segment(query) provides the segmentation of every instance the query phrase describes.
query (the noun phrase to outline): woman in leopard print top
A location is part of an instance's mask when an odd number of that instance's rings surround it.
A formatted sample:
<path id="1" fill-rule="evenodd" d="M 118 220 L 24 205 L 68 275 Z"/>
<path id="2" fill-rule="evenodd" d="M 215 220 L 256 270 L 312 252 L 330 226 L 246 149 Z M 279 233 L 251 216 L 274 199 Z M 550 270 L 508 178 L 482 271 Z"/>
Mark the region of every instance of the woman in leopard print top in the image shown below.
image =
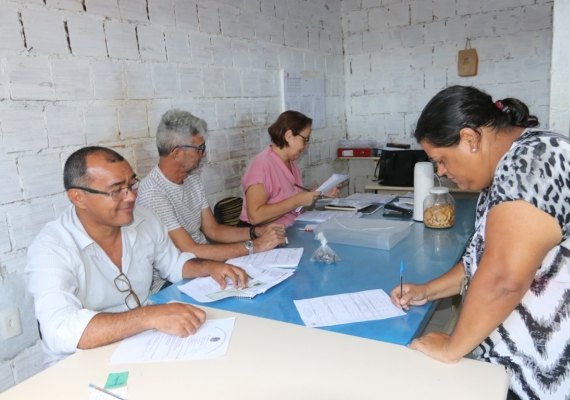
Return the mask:
<path id="1" fill-rule="evenodd" d="M 505 365 L 511 374 L 509 399 L 570 399 L 570 138 L 533 127 L 538 126 L 538 121 L 521 101 L 511 98 L 493 102 L 490 96 L 472 87 L 454 86 L 441 91 L 426 106 L 417 123 L 415 137 L 436 164 L 438 174 L 447 176 L 461 188 L 480 190 L 474 232 L 459 263 L 443 276 L 422 285 L 405 285 L 402 297 L 398 288 L 391 293 L 394 303 L 405 308 L 428 301 L 458 294 L 465 276 L 470 282 L 457 324 L 451 335 L 437 332 L 427 334 L 413 341 L 409 346 L 444 362 L 455 362 L 472 351 L 482 360 Z"/>

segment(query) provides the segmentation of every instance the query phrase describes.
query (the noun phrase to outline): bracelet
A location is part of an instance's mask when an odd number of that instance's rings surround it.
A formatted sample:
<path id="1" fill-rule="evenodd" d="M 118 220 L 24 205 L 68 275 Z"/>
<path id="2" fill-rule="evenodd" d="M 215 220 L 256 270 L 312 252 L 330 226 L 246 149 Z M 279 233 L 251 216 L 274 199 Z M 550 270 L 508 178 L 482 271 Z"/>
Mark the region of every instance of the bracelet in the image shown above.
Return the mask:
<path id="1" fill-rule="evenodd" d="M 250 239 L 253 240 L 257 239 L 258 237 L 255 232 L 255 227 L 253 224 L 250 228 L 249 232 L 250 236 Z"/>

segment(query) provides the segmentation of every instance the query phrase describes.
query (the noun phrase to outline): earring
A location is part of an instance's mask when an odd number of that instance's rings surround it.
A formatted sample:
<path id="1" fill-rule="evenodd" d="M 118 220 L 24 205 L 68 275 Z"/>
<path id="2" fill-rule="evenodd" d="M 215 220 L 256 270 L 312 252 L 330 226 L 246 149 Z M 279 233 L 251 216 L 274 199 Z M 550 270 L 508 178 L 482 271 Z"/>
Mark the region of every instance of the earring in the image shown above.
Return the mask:
<path id="1" fill-rule="evenodd" d="M 471 151 L 473 153 L 477 152 L 477 149 L 476 148 L 472 148 Z"/>

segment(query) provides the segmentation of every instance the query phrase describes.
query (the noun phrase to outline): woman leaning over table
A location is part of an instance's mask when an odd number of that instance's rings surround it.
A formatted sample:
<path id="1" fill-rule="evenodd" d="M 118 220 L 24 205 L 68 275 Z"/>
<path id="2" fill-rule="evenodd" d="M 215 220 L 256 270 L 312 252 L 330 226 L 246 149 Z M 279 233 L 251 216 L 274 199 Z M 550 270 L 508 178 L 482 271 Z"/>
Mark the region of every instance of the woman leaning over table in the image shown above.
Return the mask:
<path id="1" fill-rule="evenodd" d="M 404 286 L 401 299 L 399 287 L 391 292 L 392 301 L 405 309 L 433 300 L 458 294 L 465 275 L 470 281 L 456 327 L 450 335 L 434 331 L 414 340 L 409 346 L 443 362 L 455 362 L 472 351 L 479 359 L 505 365 L 511 373 L 509 399 L 568 399 L 570 392 L 570 234 L 570 138 L 544 130 L 531 128 L 538 126 L 538 119 L 530 114 L 527 106 L 517 99 L 509 98 L 493 102 L 490 96 L 472 87 L 454 86 L 441 91 L 427 104 L 418 121 L 414 136 L 436 164 L 439 175 L 445 175 L 461 188 L 482 190 L 477 206 L 474 233 L 467 246 L 462 260 L 446 274 L 425 284 Z"/>
<path id="2" fill-rule="evenodd" d="M 312 131 L 312 119 L 297 111 L 284 111 L 268 129 L 271 144 L 260 153 L 254 157 L 242 179 L 242 185 L 245 196 L 240 219 L 242 225 L 256 225 L 271 221 L 291 225 L 298 214 L 298 210 L 302 207 L 311 206 L 321 194 L 320 192 L 303 190 L 303 184 L 301 172 L 296 161 L 308 147 Z M 327 194 L 333 196 L 338 195 L 338 189 L 334 189 Z"/>

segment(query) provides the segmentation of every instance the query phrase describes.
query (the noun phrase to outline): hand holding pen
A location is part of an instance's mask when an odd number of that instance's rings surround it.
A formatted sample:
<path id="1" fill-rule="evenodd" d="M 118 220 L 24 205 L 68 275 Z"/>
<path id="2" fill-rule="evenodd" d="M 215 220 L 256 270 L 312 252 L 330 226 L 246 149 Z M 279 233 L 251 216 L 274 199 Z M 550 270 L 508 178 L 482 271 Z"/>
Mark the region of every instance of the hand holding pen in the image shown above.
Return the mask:
<path id="1" fill-rule="evenodd" d="M 420 285 L 410 284 L 404 284 L 404 264 L 401 260 L 400 267 L 399 284 L 391 290 L 390 296 L 392 303 L 404 310 L 409 310 L 410 306 L 425 304 L 428 300 L 428 289 L 427 284 Z"/>
<path id="2" fill-rule="evenodd" d="M 322 197 L 322 196 L 321 192 L 317 191 L 313 191 L 300 185 L 295 184 L 293 185 L 303 190 L 305 192 L 301 192 L 295 195 L 299 197 L 299 205 L 302 207 L 307 207 L 312 205 L 318 198 Z"/>

